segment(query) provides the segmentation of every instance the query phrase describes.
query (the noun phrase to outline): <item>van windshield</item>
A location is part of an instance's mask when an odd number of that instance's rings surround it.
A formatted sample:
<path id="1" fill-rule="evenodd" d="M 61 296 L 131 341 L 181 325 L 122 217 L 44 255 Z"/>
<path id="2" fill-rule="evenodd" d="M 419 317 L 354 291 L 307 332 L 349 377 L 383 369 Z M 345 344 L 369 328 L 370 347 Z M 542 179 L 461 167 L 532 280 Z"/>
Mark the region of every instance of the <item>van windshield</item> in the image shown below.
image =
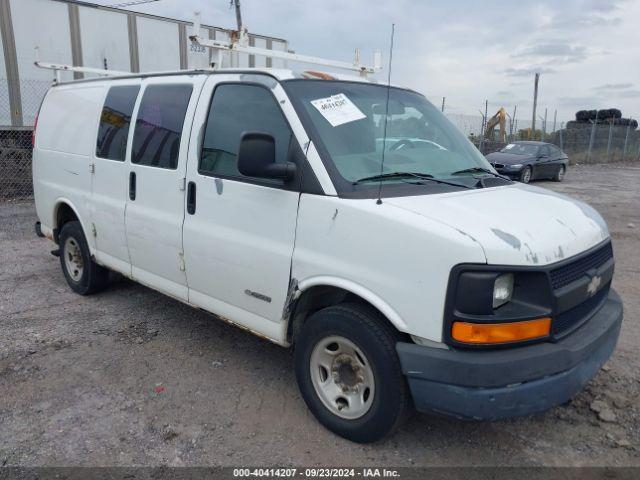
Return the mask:
<path id="1" fill-rule="evenodd" d="M 471 176 L 478 173 L 479 169 L 493 170 L 489 163 L 458 129 L 445 118 L 443 114 L 423 96 L 417 93 L 397 88 L 389 89 L 388 118 L 385 137 L 385 116 L 388 90 L 386 86 L 362 83 L 319 80 L 294 80 L 283 83 L 322 157 L 336 187 L 344 192 L 375 186 L 377 181 L 357 182 L 368 177 L 397 172 L 409 172 L 444 180 L 472 185 L 477 183 Z M 383 183 L 410 184 L 418 181 L 396 176 L 386 176 Z M 436 186 L 436 182 L 427 182 L 431 187 Z M 469 170 L 467 174 L 454 173 Z M 384 151 L 384 165 L 381 166 Z"/>

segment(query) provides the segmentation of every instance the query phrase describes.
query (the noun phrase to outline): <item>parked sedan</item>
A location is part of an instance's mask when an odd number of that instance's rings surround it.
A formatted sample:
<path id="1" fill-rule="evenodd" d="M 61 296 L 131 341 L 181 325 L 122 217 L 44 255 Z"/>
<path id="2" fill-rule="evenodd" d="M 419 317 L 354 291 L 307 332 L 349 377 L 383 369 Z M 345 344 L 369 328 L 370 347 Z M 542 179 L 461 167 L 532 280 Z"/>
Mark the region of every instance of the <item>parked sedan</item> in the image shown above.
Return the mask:
<path id="1" fill-rule="evenodd" d="M 499 173 L 527 184 L 534 179 L 551 179 L 555 181 L 562 181 L 566 172 L 568 161 L 567 155 L 554 145 L 543 142 L 533 141 L 517 141 L 509 144 L 499 151 L 486 155 L 487 159 Z"/>

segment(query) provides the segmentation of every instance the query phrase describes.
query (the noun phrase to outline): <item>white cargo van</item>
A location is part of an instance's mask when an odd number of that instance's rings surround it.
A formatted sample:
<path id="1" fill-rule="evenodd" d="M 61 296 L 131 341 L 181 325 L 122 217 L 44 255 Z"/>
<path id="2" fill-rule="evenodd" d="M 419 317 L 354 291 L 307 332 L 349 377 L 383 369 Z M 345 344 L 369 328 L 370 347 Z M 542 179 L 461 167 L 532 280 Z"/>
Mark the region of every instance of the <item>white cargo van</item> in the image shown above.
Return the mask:
<path id="1" fill-rule="evenodd" d="M 338 434 L 358 442 L 374 441 L 392 432 L 410 408 L 467 419 L 490 420 L 539 412 L 566 401 L 596 374 L 616 346 L 622 319 L 622 304 L 611 287 L 614 264 L 610 234 L 600 215 L 588 205 L 541 188 L 515 183 L 499 175 L 465 137 L 420 93 L 359 80 L 337 80 L 325 74 L 313 80 L 286 70 L 221 70 L 87 80 L 53 86 L 44 98 L 35 135 L 33 174 L 39 234 L 57 242 L 62 270 L 72 290 L 84 295 L 104 289 L 110 269 L 295 351 L 295 372 L 303 399 L 321 423 Z"/>

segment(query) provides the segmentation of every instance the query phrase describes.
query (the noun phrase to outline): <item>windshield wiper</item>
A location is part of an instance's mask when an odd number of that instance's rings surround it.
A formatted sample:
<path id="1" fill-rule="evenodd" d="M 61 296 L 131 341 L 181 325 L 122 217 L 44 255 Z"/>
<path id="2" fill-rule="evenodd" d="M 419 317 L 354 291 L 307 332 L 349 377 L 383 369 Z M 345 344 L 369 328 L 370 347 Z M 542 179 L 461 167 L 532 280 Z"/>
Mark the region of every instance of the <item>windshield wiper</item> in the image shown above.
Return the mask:
<path id="1" fill-rule="evenodd" d="M 456 171 L 451 174 L 451 175 L 455 175 L 467 173 L 486 173 L 498 178 L 501 178 L 506 180 L 510 180 L 509 178 L 503 175 L 501 175 L 490 170 L 482 167 L 471 167 L 473 168 L 469 168 Z"/>
<path id="2" fill-rule="evenodd" d="M 450 182 L 440 179 L 436 179 L 433 175 L 413 172 L 392 172 L 390 173 L 380 174 L 362 178 L 353 182 L 353 186 L 363 182 L 370 181 L 410 177 L 434 182 L 468 189 L 472 189 L 474 187 L 454 182 Z"/>

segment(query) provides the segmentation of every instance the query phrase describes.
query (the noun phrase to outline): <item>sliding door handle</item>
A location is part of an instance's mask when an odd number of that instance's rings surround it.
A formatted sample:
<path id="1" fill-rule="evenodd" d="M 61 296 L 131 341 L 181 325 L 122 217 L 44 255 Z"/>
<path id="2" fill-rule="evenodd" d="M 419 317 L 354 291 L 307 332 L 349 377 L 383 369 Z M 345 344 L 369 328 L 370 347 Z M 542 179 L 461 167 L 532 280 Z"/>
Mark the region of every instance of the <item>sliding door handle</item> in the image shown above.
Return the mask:
<path id="1" fill-rule="evenodd" d="M 196 185 L 194 181 L 189 181 L 187 188 L 187 213 L 191 215 L 195 214 L 196 208 Z"/>
<path id="2" fill-rule="evenodd" d="M 136 198 L 136 173 L 132 171 L 131 173 L 130 171 L 129 182 L 129 196 L 130 200 L 134 201 Z"/>

